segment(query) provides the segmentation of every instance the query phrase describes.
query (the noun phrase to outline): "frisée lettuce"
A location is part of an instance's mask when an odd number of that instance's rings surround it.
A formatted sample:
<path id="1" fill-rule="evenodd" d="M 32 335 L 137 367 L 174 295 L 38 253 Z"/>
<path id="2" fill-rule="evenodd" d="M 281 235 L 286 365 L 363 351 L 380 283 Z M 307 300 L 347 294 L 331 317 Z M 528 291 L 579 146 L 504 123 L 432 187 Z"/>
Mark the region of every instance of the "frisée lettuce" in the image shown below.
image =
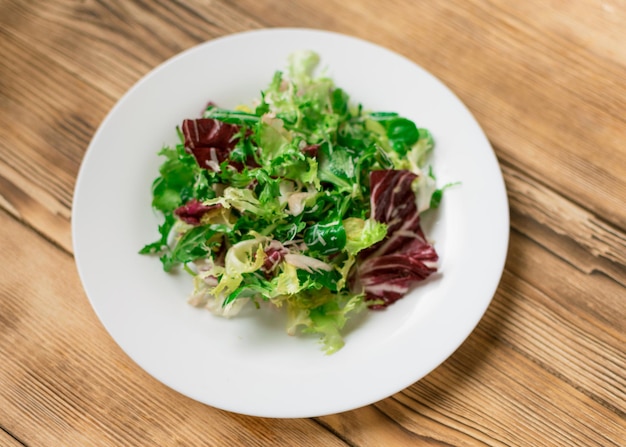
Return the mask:
<path id="1" fill-rule="evenodd" d="M 430 132 L 394 112 L 372 112 L 350 101 L 349 95 L 324 74 L 318 74 L 319 56 L 310 50 L 291 53 L 285 71 L 277 71 L 256 102 L 228 109 L 209 102 L 201 117 L 185 120 L 177 128 L 180 144 L 163 147 L 159 153 L 164 159 L 152 188 L 152 207 L 162 215 L 158 240 L 145 246 L 139 253 L 158 256 L 166 273 L 181 267 L 194 278 L 190 303 L 225 317 L 233 317 L 246 305 L 285 307 L 288 334 L 309 333 L 319 335 L 325 353 L 334 353 L 344 345 L 342 330 L 349 318 L 366 309 L 382 309 L 404 296 L 413 286 L 437 270 L 438 255 L 420 227 L 420 214 L 439 205 L 443 188 L 438 189 L 431 171 L 424 168 L 435 143 Z"/>

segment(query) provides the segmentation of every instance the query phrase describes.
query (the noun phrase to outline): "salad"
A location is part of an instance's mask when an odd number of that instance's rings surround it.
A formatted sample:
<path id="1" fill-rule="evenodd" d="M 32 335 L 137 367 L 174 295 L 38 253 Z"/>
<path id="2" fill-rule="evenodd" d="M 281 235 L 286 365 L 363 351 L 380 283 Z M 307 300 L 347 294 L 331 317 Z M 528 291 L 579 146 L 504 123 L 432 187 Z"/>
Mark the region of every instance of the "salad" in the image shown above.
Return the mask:
<path id="1" fill-rule="evenodd" d="M 324 351 L 330 355 L 345 345 L 341 332 L 349 318 L 367 309 L 383 309 L 404 296 L 415 285 L 437 271 L 438 254 L 421 229 L 420 214 L 439 205 L 444 188 L 437 188 L 432 170 L 425 165 L 435 144 L 429 131 L 394 112 L 373 112 L 351 102 L 348 94 L 324 74 L 318 74 L 319 55 L 311 51 L 299 51 L 289 55 L 286 71 L 276 71 L 268 86 L 253 104 L 226 109 L 210 102 L 199 119 L 186 119 L 177 128 L 180 144 L 162 148 L 158 155 L 165 157 L 152 188 L 152 207 L 162 215 L 158 240 L 143 247 L 140 253 L 158 256 L 166 273 L 181 267 L 193 277 L 193 289 L 189 301 L 220 316 L 233 317 L 246 305 L 286 308 L 287 334 L 310 333 L 319 335 Z"/>

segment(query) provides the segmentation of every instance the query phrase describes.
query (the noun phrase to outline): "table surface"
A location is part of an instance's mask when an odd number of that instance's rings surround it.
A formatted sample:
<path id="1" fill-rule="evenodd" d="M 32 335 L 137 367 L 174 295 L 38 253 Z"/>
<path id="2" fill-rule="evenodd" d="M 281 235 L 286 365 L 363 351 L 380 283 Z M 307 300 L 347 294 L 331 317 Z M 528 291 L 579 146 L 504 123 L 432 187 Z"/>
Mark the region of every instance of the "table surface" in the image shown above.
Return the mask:
<path id="1" fill-rule="evenodd" d="M 623 0 L 583 1 L 452 0 L 439 2 L 344 0 L 162 2 L 73 0 L 0 0 L 0 260 L 4 266 L 0 282 L 0 444 L 9 446 L 166 445 L 277 445 L 364 446 L 419 445 L 560 446 L 624 445 L 626 428 L 626 4 Z M 74 263 L 70 220 L 73 190 L 80 163 L 94 132 L 109 110 L 136 81 L 164 60 L 199 43 L 236 32 L 271 27 L 305 27 L 336 31 L 372 41 L 408 57 L 447 84 L 472 111 L 492 144 L 504 176 L 510 205 L 511 227 L 509 251 L 501 282 L 483 319 L 461 347 L 439 367 L 417 383 L 377 403 L 345 413 L 309 419 L 267 419 L 234 414 L 204 405 L 174 392 L 147 374 L 122 352 L 99 322 L 82 288 Z"/>

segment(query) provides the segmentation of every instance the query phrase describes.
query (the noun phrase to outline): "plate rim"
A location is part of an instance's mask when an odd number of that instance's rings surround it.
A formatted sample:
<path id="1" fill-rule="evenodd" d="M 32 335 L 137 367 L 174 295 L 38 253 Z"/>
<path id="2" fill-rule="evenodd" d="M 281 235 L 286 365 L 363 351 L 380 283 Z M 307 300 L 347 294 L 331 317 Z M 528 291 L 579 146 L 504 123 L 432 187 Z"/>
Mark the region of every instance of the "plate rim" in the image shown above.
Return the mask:
<path id="1" fill-rule="evenodd" d="M 267 417 L 311 417 L 337 413 L 364 406 L 380 400 L 420 380 L 452 355 L 474 330 L 490 304 L 501 280 L 508 251 L 509 237 L 509 211 L 504 180 L 494 152 L 479 124 L 466 106 L 444 83 L 413 61 L 400 54 L 372 42 L 357 37 L 331 31 L 307 28 L 264 28 L 225 35 L 209 40 L 186 49 L 154 67 L 123 94 L 107 114 L 94 134 L 81 162 L 74 189 L 72 209 L 72 243 L 76 265 L 83 288 L 92 307 L 108 333 L 126 354 L 146 372 L 171 388 L 191 398 L 212 406 L 239 413 Z M 142 361 L 137 359 L 136 353 L 126 348 L 119 335 L 111 333 L 110 327 L 98 312 L 99 304 L 88 291 L 86 272 L 79 231 L 76 225 L 81 222 L 81 210 L 74 205 L 82 204 L 85 178 L 96 143 L 106 129 L 113 115 L 121 108 L 123 103 L 140 89 L 142 85 L 162 69 L 206 48 L 226 43 L 234 39 L 247 39 L 277 34 L 287 35 L 295 33 L 312 37 L 322 35 L 332 39 L 349 40 L 354 44 L 386 52 L 404 60 L 422 71 L 452 95 L 473 121 L 491 151 L 496 164 L 500 185 L 501 201 L 503 196 L 504 211 L 500 228 L 506 227 L 505 235 L 501 234 L 500 258 L 495 261 L 497 267 L 492 274 L 492 284 L 488 292 L 489 298 L 481 301 L 482 306 L 474 311 L 479 317 L 473 319 L 470 325 L 465 330 L 466 334 L 453 342 L 427 372 L 419 377 L 382 389 L 377 393 L 371 393 L 369 398 L 354 399 L 347 403 L 329 405 L 325 408 L 319 405 L 309 411 L 301 408 L 292 412 L 284 409 L 273 409 L 245 408 L 240 405 L 211 402 L 197 396 L 160 375 Z M 186 302 L 180 305 L 187 306 Z"/>

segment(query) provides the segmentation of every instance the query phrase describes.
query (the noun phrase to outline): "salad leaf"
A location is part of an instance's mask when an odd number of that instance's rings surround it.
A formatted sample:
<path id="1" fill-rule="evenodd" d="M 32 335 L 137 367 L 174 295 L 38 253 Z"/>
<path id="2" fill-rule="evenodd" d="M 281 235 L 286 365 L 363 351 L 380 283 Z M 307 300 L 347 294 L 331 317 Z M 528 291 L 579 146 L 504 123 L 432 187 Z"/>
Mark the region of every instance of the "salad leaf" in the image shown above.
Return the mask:
<path id="1" fill-rule="evenodd" d="M 335 296 L 322 305 L 315 308 L 310 311 L 309 316 L 310 321 L 304 331 L 309 333 L 322 334 L 321 344 L 322 343 L 326 354 L 333 354 L 343 347 L 345 344 L 341 331 L 353 313 L 358 313 L 366 308 L 361 295 L 340 294 Z"/>
<path id="2" fill-rule="evenodd" d="M 357 276 L 365 291 L 366 300 L 374 302 L 373 308 L 383 308 L 403 297 L 414 284 L 425 279 L 437 270 L 438 255 L 433 246 L 427 241 L 421 228 L 417 202 L 411 186 L 417 178 L 416 174 L 406 171 L 388 170 L 390 171 L 375 171 L 370 174 L 372 215 L 375 220 L 387 224 L 388 232 L 387 237 L 380 242 L 361 252 L 357 264 Z"/>
<path id="3" fill-rule="evenodd" d="M 323 182 L 331 183 L 341 191 L 352 192 L 356 174 L 354 160 L 345 148 L 340 146 L 332 147 L 328 144 L 325 144 L 320 147 L 318 158 L 318 178 Z"/>
<path id="4" fill-rule="evenodd" d="M 343 224 L 346 234 L 346 251 L 351 255 L 355 255 L 363 249 L 370 247 L 383 240 L 387 234 L 387 225 L 373 219 L 362 219 L 353 217 L 344 220 Z"/>
<path id="5" fill-rule="evenodd" d="M 307 228 L 304 233 L 304 242 L 307 246 L 309 251 L 322 255 L 330 255 L 341 251 L 346 246 L 346 232 L 342 222 L 337 220 L 335 221 L 315 223 Z"/>
<path id="6" fill-rule="evenodd" d="M 165 271 L 170 271 L 175 264 L 185 264 L 207 256 L 211 250 L 211 239 L 217 232 L 209 226 L 201 226 L 192 228 L 188 231 L 184 232 L 175 244 L 173 248 L 170 252 L 163 255 L 162 260 Z"/>
<path id="7" fill-rule="evenodd" d="M 400 117 L 394 113 L 388 113 L 386 114 L 372 114 L 372 117 L 382 124 L 386 131 L 386 134 L 393 149 L 401 156 L 405 156 L 412 146 L 416 144 L 420 136 L 419 131 L 414 122 L 406 118 Z"/>
<path id="8" fill-rule="evenodd" d="M 317 333 L 326 353 L 334 353 L 344 345 L 343 332 L 348 319 L 368 308 L 381 309 L 401 298 L 417 283 L 436 271 L 437 252 L 425 237 L 420 225 L 420 214 L 438 206 L 446 186 L 438 188 L 431 168 L 426 165 L 435 143 L 431 132 L 393 111 L 372 111 L 352 102 L 349 94 L 318 70 L 320 55 L 307 50 L 291 53 L 285 70 L 277 70 L 257 100 L 228 109 L 209 101 L 201 117 L 185 119 L 177 129 L 180 144 L 162 148 L 159 153 L 164 159 L 152 187 L 152 207 L 163 216 L 157 240 L 142 247 L 140 254 L 158 256 L 165 271 L 181 268 L 193 276 L 194 289 L 189 302 L 224 317 L 235 317 L 247 303 L 285 308 L 287 334 Z"/>
<path id="9" fill-rule="evenodd" d="M 167 147 L 162 149 L 159 154 L 167 158 L 161 166 L 159 170 L 160 176 L 154 181 L 152 186 L 153 196 L 152 206 L 156 209 L 166 213 L 173 210 L 182 204 L 186 197 L 193 196 L 192 192 L 194 181 L 199 174 L 199 170 L 192 157 L 185 152 L 181 145 L 173 149 Z"/>

